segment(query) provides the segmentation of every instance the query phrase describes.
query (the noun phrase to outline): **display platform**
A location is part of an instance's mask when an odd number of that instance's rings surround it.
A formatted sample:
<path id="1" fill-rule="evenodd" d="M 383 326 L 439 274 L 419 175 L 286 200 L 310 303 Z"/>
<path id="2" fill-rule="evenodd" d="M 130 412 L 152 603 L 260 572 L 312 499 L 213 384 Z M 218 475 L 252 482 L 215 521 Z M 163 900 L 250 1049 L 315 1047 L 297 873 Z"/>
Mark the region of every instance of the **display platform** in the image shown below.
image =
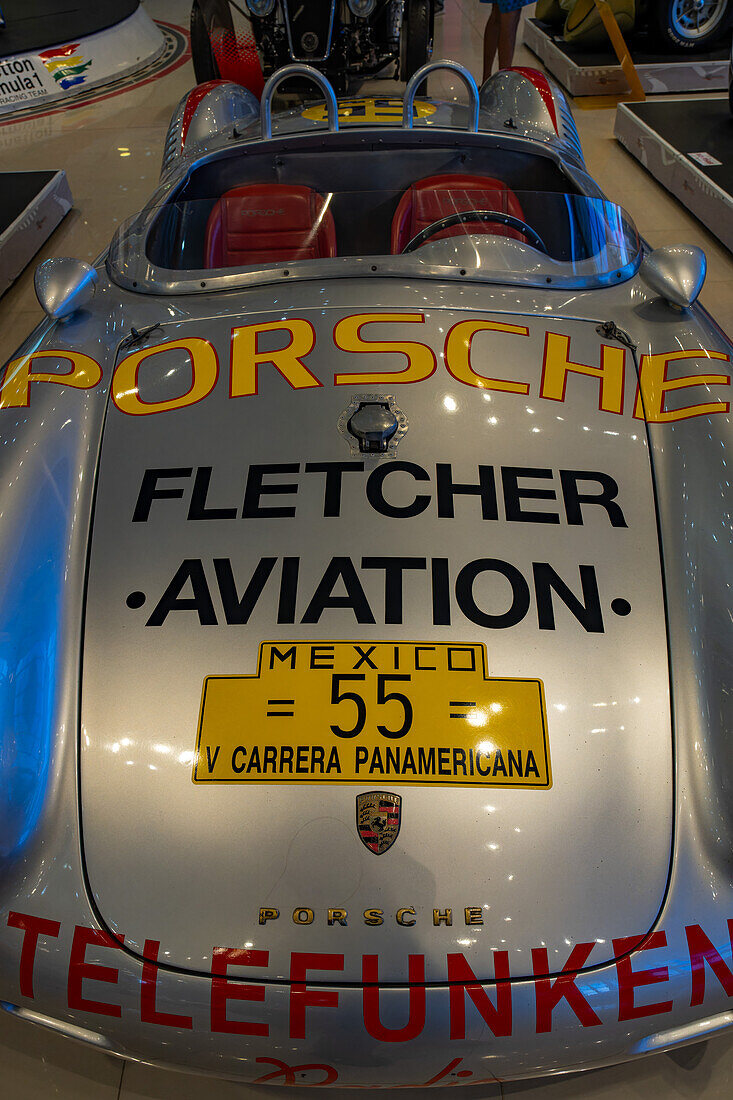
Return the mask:
<path id="1" fill-rule="evenodd" d="M 140 0 L 2 0 L 2 11 L 5 18 L 5 26 L 0 38 L 0 58 L 48 47 L 97 33 L 117 24 L 134 13 L 139 6 Z"/>
<path id="2" fill-rule="evenodd" d="M 0 295 L 4 293 L 30 261 L 72 207 L 73 202 L 65 171 L 12 172 L 0 173 Z"/>
<path id="3" fill-rule="evenodd" d="M 165 41 L 160 30 L 135 0 L 25 0 L 24 6 L 16 0 L 13 4 L 2 3 L 7 26 L 0 34 L 0 115 L 33 105 L 50 103 L 72 97 L 79 91 L 101 86 L 137 71 L 153 62 L 165 49 Z"/>
<path id="4" fill-rule="evenodd" d="M 620 105 L 617 110 L 614 134 L 622 145 L 669 191 L 733 252 L 733 122 L 727 97 L 718 99 L 653 102 Z"/>
<path id="5" fill-rule="evenodd" d="M 610 94 L 622 94 L 629 91 L 628 83 L 621 68 L 612 52 L 583 52 L 566 44 L 550 25 L 530 18 L 524 25 L 524 42 L 543 62 L 549 71 L 574 96 Z M 635 66 L 645 93 L 650 94 L 714 91 L 728 89 L 729 46 L 721 45 L 709 52 L 694 55 L 694 60 L 679 54 L 663 54 L 650 52 L 644 35 L 638 33 L 629 45 Z"/>

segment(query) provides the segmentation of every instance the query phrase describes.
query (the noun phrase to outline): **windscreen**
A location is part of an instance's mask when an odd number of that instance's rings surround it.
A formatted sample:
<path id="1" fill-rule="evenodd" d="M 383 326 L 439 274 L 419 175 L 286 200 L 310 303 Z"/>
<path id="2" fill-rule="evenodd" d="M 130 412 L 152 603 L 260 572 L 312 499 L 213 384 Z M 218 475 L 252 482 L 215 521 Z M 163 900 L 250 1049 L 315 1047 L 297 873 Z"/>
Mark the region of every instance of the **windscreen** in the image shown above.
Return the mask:
<path id="1" fill-rule="evenodd" d="M 516 191 L 494 180 L 479 186 L 449 186 L 439 177 L 433 185 L 400 193 L 377 189 L 326 193 L 301 185 L 246 185 L 214 197 L 170 202 L 149 211 L 118 234 L 111 255 L 112 268 L 140 274 L 163 288 L 208 276 L 209 287 L 220 276 L 246 275 L 248 284 L 257 280 L 258 273 L 267 280 L 287 266 L 288 276 L 307 275 L 316 262 L 319 277 L 338 277 L 380 264 L 382 272 L 417 276 L 432 271 L 444 277 L 464 278 L 470 274 L 498 280 L 583 286 L 600 285 L 633 275 L 640 257 L 639 237 L 631 220 L 621 208 L 604 199 L 556 192 Z"/>

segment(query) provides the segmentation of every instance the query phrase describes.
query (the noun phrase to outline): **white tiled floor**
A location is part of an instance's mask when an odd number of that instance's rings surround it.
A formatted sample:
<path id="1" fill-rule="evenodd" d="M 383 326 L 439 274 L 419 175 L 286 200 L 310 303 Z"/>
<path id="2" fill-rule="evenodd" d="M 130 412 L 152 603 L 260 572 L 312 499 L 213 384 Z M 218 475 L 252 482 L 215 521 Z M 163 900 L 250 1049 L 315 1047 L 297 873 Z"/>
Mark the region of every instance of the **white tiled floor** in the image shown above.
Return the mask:
<path id="1" fill-rule="evenodd" d="M 56 1100 L 119 1100 L 124 1064 L 121 1060 L 74 1042 L 66 1038 L 12 1017 L 0 1010 L 0 1095 L 5 1100 L 39 1100 L 49 1098 Z"/>
<path id="2" fill-rule="evenodd" d="M 0 149 L 4 170 L 63 167 L 67 170 L 76 206 L 36 259 L 65 254 L 92 259 L 122 220 L 142 206 L 157 182 L 164 133 L 173 107 L 194 80 L 190 62 L 168 76 L 98 104 L 44 118 L 0 127 Z M 62 1100 L 229 1100 L 251 1098 L 262 1090 L 123 1062 L 0 1014 L 0 1100 L 58 1097 Z M 727 331 L 733 332 L 733 257 L 613 140 L 614 110 L 574 110 L 590 173 L 598 179 L 609 197 L 627 207 L 650 244 L 685 242 L 702 245 L 709 257 L 709 276 L 701 299 Z M 593 1100 L 646 1100 L 650 1097 L 728 1100 L 733 1096 L 733 1039 L 720 1036 L 702 1047 L 678 1052 L 674 1059 L 665 1054 L 575 1077 L 502 1086 L 504 1096 L 526 1096 L 528 1100 L 573 1100 L 584 1096 Z M 439 20 L 435 56 L 455 57 L 480 76 L 483 24 L 490 9 L 473 0 L 446 0 L 446 14 Z M 4 362 L 41 316 L 34 297 L 32 265 L 0 301 L 0 362 Z M 181 25 L 187 25 L 190 0 L 145 0 L 150 15 Z M 460 86 L 442 77 L 430 89 L 435 94 L 462 96 Z M 538 66 L 533 54 L 520 45 L 514 62 Z M 481 1100 L 499 1096 L 499 1088 L 484 1091 Z"/>

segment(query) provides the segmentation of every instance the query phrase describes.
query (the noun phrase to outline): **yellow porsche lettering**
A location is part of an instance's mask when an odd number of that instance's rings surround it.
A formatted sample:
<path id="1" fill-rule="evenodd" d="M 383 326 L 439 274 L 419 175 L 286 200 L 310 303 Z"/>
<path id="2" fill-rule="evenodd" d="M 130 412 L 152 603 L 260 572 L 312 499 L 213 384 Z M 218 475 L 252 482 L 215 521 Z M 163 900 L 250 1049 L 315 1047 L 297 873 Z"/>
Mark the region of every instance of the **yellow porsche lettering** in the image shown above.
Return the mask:
<path id="1" fill-rule="evenodd" d="M 432 377 L 442 356 L 447 374 L 461 384 L 478 389 L 490 400 L 490 391 L 524 398 L 533 395 L 544 401 L 565 402 L 570 374 L 591 380 L 570 382 L 571 393 L 598 386 L 598 412 L 617 416 L 624 414 L 628 357 L 625 348 L 604 343 L 598 344 L 598 362 L 580 362 L 571 357 L 571 336 L 547 331 L 541 359 L 524 367 L 525 379 L 494 376 L 510 374 L 509 368 L 495 369 L 493 363 L 513 360 L 502 343 L 508 338 L 532 336 L 529 326 L 478 318 L 464 318 L 449 328 L 442 348 L 403 337 L 427 321 L 422 312 L 362 312 L 338 319 L 326 344 L 349 356 L 379 356 L 375 363 L 380 369 L 334 372 L 333 386 L 374 386 L 421 383 Z M 204 338 L 190 337 L 139 349 L 124 357 L 114 369 L 111 386 L 113 404 L 126 415 L 140 416 L 186 408 L 208 397 L 218 384 L 219 363 L 214 345 Z M 305 362 L 317 348 L 316 331 L 309 320 L 299 316 L 240 326 L 231 329 L 228 388 L 230 398 L 257 397 L 262 368 L 275 388 L 285 382 L 293 390 L 317 389 L 330 384 Z M 728 353 L 700 348 L 642 354 L 635 402 L 626 414 L 656 425 L 730 411 L 730 399 L 713 388 L 731 386 L 731 373 L 674 374 L 677 361 L 698 360 L 730 362 Z M 90 356 L 65 349 L 43 349 L 16 358 L 7 366 L 0 388 L 0 410 L 28 407 L 32 381 L 92 390 L 102 379 L 102 367 Z M 428 505 L 423 495 L 407 507 L 386 506 L 385 514 L 409 516 Z M 339 492 L 346 470 L 327 483 L 327 498 Z M 709 392 L 688 395 L 689 404 L 672 401 L 672 393 L 697 389 Z M 41 358 L 55 365 L 49 372 L 31 369 Z M 318 472 L 323 464 L 306 464 L 305 472 Z M 393 334 L 396 338 L 370 338 L 376 324 L 380 336 Z M 195 496 L 198 500 L 205 488 L 197 482 Z M 397 468 L 409 473 L 411 466 L 397 463 Z M 275 514 L 262 508 L 255 515 Z M 378 477 L 372 486 L 379 497 Z M 63 362 L 70 364 L 70 369 L 61 373 Z M 509 352 L 522 346 L 508 343 Z M 360 364 L 353 357 L 345 365 Z"/>
<path id="2" fill-rule="evenodd" d="M 525 395 L 529 394 L 530 388 L 528 383 L 488 377 L 474 370 L 471 355 L 473 338 L 478 332 L 487 331 L 513 334 L 523 336 L 529 336 L 528 327 L 478 319 L 472 319 L 460 322 L 452 327 L 446 338 L 444 355 L 447 370 L 457 380 L 465 384 L 483 389 Z"/>
<path id="3" fill-rule="evenodd" d="M 565 402 L 567 379 L 569 372 L 600 379 L 599 410 L 619 414 L 623 413 L 625 365 L 625 348 L 601 344 L 600 367 L 575 362 L 570 359 L 570 336 L 549 332 L 546 336 L 539 397 L 560 402 Z"/>
<path id="4" fill-rule="evenodd" d="M 294 909 L 292 916 L 293 923 L 300 925 L 308 925 L 313 923 L 314 917 L 314 911 L 308 907 L 301 907 Z"/>
<path id="5" fill-rule="evenodd" d="M 211 393 L 217 381 L 219 369 L 217 354 L 212 344 L 201 338 L 191 337 L 139 350 L 124 358 L 116 367 L 112 383 L 112 399 L 118 408 L 129 415 L 148 415 L 189 406 L 201 401 Z M 146 401 L 141 397 L 139 387 L 139 376 L 142 365 L 148 360 L 180 350 L 186 352 L 190 360 L 191 384 L 186 392 L 175 398 L 156 401 Z"/>
<path id="6" fill-rule="evenodd" d="M 301 318 L 290 318 L 277 321 L 243 326 L 232 330 L 231 353 L 230 397 L 252 396 L 258 394 L 258 378 L 260 366 L 270 364 L 295 389 L 317 388 L 323 385 L 302 361 L 313 350 L 316 340 L 315 330 L 309 321 Z M 282 347 L 273 349 L 261 347 L 261 338 L 268 333 L 287 335 L 289 341 Z"/>
<path id="7" fill-rule="evenodd" d="M 315 909 L 309 906 L 296 906 L 292 913 L 292 922 L 301 926 L 307 926 L 314 923 L 331 927 L 339 926 L 348 928 L 350 911 L 343 906 L 331 906 Z M 435 908 L 426 912 L 425 916 L 432 919 L 433 926 L 451 928 L 454 923 L 454 908 L 448 907 L 444 909 Z M 403 927 L 414 927 L 418 922 L 418 910 L 414 907 L 400 907 L 393 911 L 396 923 Z M 366 926 L 378 927 L 385 925 L 385 910 L 381 908 L 365 908 L 361 914 L 361 920 Z M 464 922 L 466 927 L 482 926 L 484 922 L 482 906 L 477 905 L 463 906 Z M 280 908 L 262 905 L 258 912 L 258 924 L 262 926 L 280 917 Z M 456 920 L 460 920 L 460 905 L 456 910 Z"/>
<path id="8" fill-rule="evenodd" d="M 81 353 L 64 350 L 42 350 L 28 353 L 15 359 L 8 364 L 0 391 L 0 409 L 28 407 L 30 400 L 30 382 L 42 382 L 82 389 L 90 389 L 96 386 L 102 377 L 101 367 L 92 357 Z M 63 373 L 55 373 L 31 370 L 33 363 L 41 359 L 56 361 L 70 361 L 71 369 Z"/>
<path id="9" fill-rule="evenodd" d="M 634 413 L 635 418 L 645 420 L 649 423 L 661 423 L 678 421 L 700 416 L 729 412 L 730 403 L 719 400 L 669 410 L 665 409 L 666 393 L 693 387 L 708 387 L 712 385 L 730 385 L 730 374 L 701 373 L 696 375 L 686 375 L 671 379 L 667 377 L 669 364 L 678 361 L 693 359 L 705 359 L 729 361 L 727 353 L 700 350 L 641 355 L 640 374 Z"/>
<path id="10" fill-rule="evenodd" d="M 401 371 L 341 373 L 334 374 L 334 385 L 367 385 L 420 382 L 430 377 L 436 369 L 436 358 L 432 349 L 424 343 L 401 340 L 363 340 L 360 331 L 366 324 L 379 323 L 422 324 L 426 320 L 423 313 L 363 313 L 344 318 L 335 325 L 333 337 L 335 345 L 343 351 L 362 354 L 403 354 L 407 360 L 407 366 Z"/>

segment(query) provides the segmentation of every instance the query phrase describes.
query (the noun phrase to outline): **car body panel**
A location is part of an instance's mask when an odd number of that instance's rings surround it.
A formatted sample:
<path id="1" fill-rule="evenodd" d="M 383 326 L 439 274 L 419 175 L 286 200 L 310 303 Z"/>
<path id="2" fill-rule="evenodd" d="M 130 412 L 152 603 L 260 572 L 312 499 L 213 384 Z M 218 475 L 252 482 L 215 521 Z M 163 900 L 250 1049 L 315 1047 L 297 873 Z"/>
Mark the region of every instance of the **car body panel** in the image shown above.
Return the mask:
<path id="1" fill-rule="evenodd" d="M 102 261 L 95 301 L 64 324 L 43 323 L 6 368 L 0 393 L 0 551 L 6 564 L 2 645 L 0 774 L 5 828 L 0 873 L 0 1004 L 4 1009 L 126 1057 L 264 1083 L 421 1088 L 536 1076 L 607 1064 L 697 1040 L 733 1023 L 733 892 L 731 888 L 730 723 L 730 343 L 703 310 L 671 308 L 632 269 L 616 284 L 592 289 L 521 286 L 506 281 L 372 274 L 340 280 L 318 271 L 292 284 L 253 281 L 225 291 L 147 294 L 114 282 Z M 402 623 L 345 624 L 343 608 L 314 623 L 263 620 L 241 625 L 245 643 L 228 642 L 233 625 L 180 627 L 173 614 L 159 630 L 182 638 L 192 672 L 178 671 L 164 644 L 145 643 L 144 617 L 182 559 L 221 553 L 200 522 L 190 551 L 171 517 L 184 499 L 154 500 L 155 524 L 131 536 L 130 508 L 146 463 L 213 466 L 225 460 L 213 413 L 231 427 L 238 463 L 251 465 L 250 444 L 273 461 L 324 460 L 354 461 L 337 421 L 356 394 L 390 393 L 409 420 L 394 457 L 433 470 L 437 460 L 475 464 L 603 469 L 607 457 L 632 520 L 622 556 L 596 523 L 553 530 L 561 576 L 582 563 L 595 566 L 605 597 L 632 595 L 628 617 L 604 612 L 605 635 L 587 634 L 563 607 L 560 635 L 575 660 L 592 658 L 595 681 L 574 685 L 576 705 L 612 700 L 613 665 L 603 666 L 600 642 L 613 641 L 610 658 L 658 701 L 653 739 L 638 746 L 648 779 L 627 767 L 628 788 L 584 837 L 575 813 L 571 859 L 581 862 L 562 918 L 549 869 L 523 889 L 519 936 L 505 944 L 491 925 L 458 927 L 465 909 L 483 902 L 462 895 L 474 872 L 461 860 L 486 834 L 471 821 L 452 839 L 428 818 L 432 844 L 415 838 L 410 815 L 433 804 L 424 791 L 404 785 L 402 828 L 396 844 L 379 856 L 363 847 L 352 812 L 361 786 L 339 786 L 335 806 L 342 883 L 360 867 L 381 885 L 385 924 L 365 928 L 295 922 L 285 906 L 310 904 L 297 895 L 313 842 L 332 833 L 317 824 L 289 863 L 278 918 L 254 927 L 255 914 L 275 898 L 247 897 L 235 862 L 243 849 L 236 812 L 257 785 L 195 786 L 189 761 L 153 773 L 148 747 L 159 744 L 194 753 L 203 676 L 254 671 L 258 643 L 269 638 L 432 641 L 453 637 L 487 643 L 490 672 L 545 680 L 553 785 L 549 790 L 490 789 L 491 819 L 509 823 L 507 849 L 525 877 L 525 853 L 509 813 L 539 836 L 542 799 L 562 822 L 561 796 L 581 800 L 570 780 L 588 776 L 603 725 L 553 708 L 574 686 L 531 615 L 510 630 L 431 623 L 424 600 L 406 603 Z M 229 398 L 231 329 L 274 308 L 278 318 L 314 317 L 320 385 L 295 389 L 263 370 L 259 395 Z M 188 331 L 217 345 L 219 380 L 196 405 L 136 418 L 117 407 L 137 398 L 128 378 L 134 355 Z M 372 355 L 334 351 L 332 319 L 386 309 L 424 316 L 401 337 L 435 346 L 436 371 L 419 381 L 333 385 L 333 373 L 373 373 Z M 498 355 L 483 378 L 527 380 L 527 395 L 459 381 L 445 369 L 445 322 L 490 317 L 531 328 L 536 358 Z M 112 759 L 110 722 L 134 725 L 142 715 L 145 741 L 129 771 L 146 770 L 145 804 L 120 805 L 119 830 L 103 803 L 122 803 L 128 793 Z M 361 556 L 369 534 L 355 529 L 319 541 L 295 517 L 263 521 L 299 527 L 286 556 Z M 569 336 L 573 362 L 561 400 L 547 395 L 542 369 L 545 329 Z M 463 536 L 452 542 L 427 515 L 410 522 L 436 549 L 397 533 L 395 554 L 464 558 Z M 624 409 L 604 409 L 597 375 L 599 343 L 624 353 Z M 210 827 L 230 856 L 222 874 L 206 864 L 199 809 L 186 821 L 183 806 L 229 807 Z M 550 535 L 511 544 L 495 523 L 484 556 L 528 563 Z M 176 913 L 153 878 L 171 874 L 154 844 L 180 822 L 194 848 L 171 847 Z M 617 851 L 609 878 L 591 868 L 616 835 L 650 888 L 642 897 Z M 405 851 L 426 910 L 398 927 L 392 905 L 407 887 Z M 187 793 L 170 821 L 153 816 L 158 779 Z M 484 539 L 469 496 L 455 507 L 465 542 Z M 285 535 L 253 534 L 252 556 L 285 556 Z M 497 416 L 498 442 L 478 457 L 478 416 Z M 289 830 L 300 800 L 322 790 L 272 786 L 285 794 Z M 250 549 L 224 531 L 221 556 L 249 561 Z M 608 890 L 604 905 L 582 895 L 582 871 Z M 240 431 L 239 402 L 266 409 L 251 415 L 253 444 Z M 189 934 L 206 892 L 208 943 Z M 159 742 L 148 722 L 156 713 L 177 726 Z M 254 873 L 274 891 L 264 841 Z M 451 906 L 456 920 L 433 924 L 432 908 Z M 143 610 L 123 605 L 139 589 L 150 597 Z M 370 581 L 370 603 L 381 610 L 382 588 Z M 352 902 L 321 895 L 320 909 Z M 459 422 L 457 438 L 431 426 Z M 290 431 L 277 446 L 281 409 Z M 179 183 L 189 168 L 182 162 L 169 176 Z M 113 628 L 127 622 L 128 648 Z"/>
<path id="2" fill-rule="evenodd" d="M 350 457 L 336 424 L 355 392 L 380 386 L 348 383 L 348 372 L 374 362 L 376 354 L 339 352 L 331 335 L 345 316 L 340 309 L 280 311 L 313 324 L 316 346 L 306 362 L 323 384 L 295 390 L 273 369 L 261 366 L 255 396 L 231 398 L 227 362 L 232 331 L 245 318 L 165 325 L 153 347 L 203 335 L 217 347 L 221 373 L 214 392 L 189 408 L 133 417 L 110 407 L 104 431 L 86 605 L 82 715 L 82 812 L 86 865 L 95 899 L 108 926 L 140 950 L 151 928 L 166 929 L 171 964 L 206 970 L 212 941 L 269 941 L 273 966 L 286 968 L 294 909 L 313 908 L 315 921 L 297 933 L 313 952 L 368 939 L 381 954 L 384 980 L 398 981 L 405 931 L 394 923 L 364 929 L 364 909 L 414 907 L 421 916 L 411 938 L 427 958 L 445 946 L 446 929 L 432 926 L 433 908 L 455 912 L 454 935 L 482 979 L 487 942 L 509 949 L 514 970 L 523 966 L 533 945 L 543 939 L 550 950 L 595 937 L 609 946 L 613 930 L 650 928 L 666 888 L 672 825 L 672 765 L 664 613 L 651 476 L 644 432 L 635 418 L 599 413 L 596 383 L 577 388 L 561 403 L 487 391 L 488 402 L 442 369 L 420 383 L 400 383 L 401 351 L 378 357 L 410 425 L 397 450 L 397 466 L 416 463 L 420 484 L 410 468 L 394 470 L 371 505 L 365 495 L 371 465 L 344 474 L 338 515 L 325 516 L 323 474 L 308 474 L 304 465 L 342 462 Z M 557 778 L 551 791 L 494 789 L 507 781 L 503 769 L 471 790 L 455 772 L 444 786 L 403 787 L 398 776 L 363 764 L 356 788 L 331 771 L 323 787 L 312 772 L 280 794 L 273 775 L 246 772 L 232 786 L 194 786 L 189 772 L 204 677 L 253 673 L 264 640 L 378 641 L 387 629 L 393 641 L 485 643 L 492 677 L 542 678 L 547 699 L 549 748 Z M 593 323 L 546 318 L 532 324 L 529 335 L 486 331 L 472 341 L 473 368 L 485 375 L 498 363 L 503 377 L 539 390 L 547 331 L 568 336 L 574 359 L 599 362 L 602 342 Z M 455 495 L 452 519 L 430 507 L 413 516 L 379 514 L 380 502 L 407 510 L 418 494 L 436 496 L 436 463 L 446 463 L 455 484 L 477 482 L 478 468 L 500 454 L 508 495 L 513 483 L 553 499 L 520 502 L 513 520 L 503 503 L 497 521 L 482 518 L 480 499 Z M 386 291 L 377 283 L 362 300 L 363 340 L 420 341 L 440 353 L 445 336 L 470 315 L 446 309 L 426 311 L 419 323 L 374 310 Z M 354 849 L 354 795 L 369 788 L 396 790 L 405 803 L 400 843 L 376 862 L 367 848 Z M 152 404 L 180 392 L 191 369 L 187 352 L 156 353 L 139 375 L 141 399 Z M 535 562 L 546 563 L 582 602 L 580 565 L 599 587 L 598 614 L 581 622 L 558 596 L 549 614 Z M 554 454 L 563 470 L 579 472 L 579 492 L 597 496 L 600 475 L 618 485 L 617 512 L 587 504 L 567 521 Z M 272 569 L 246 622 L 220 602 L 215 561 L 231 569 L 239 599 L 261 562 Z M 334 561 L 355 571 L 369 608 L 328 606 L 344 596 L 340 571 L 321 607 L 314 594 Z M 164 595 L 184 562 L 202 569 L 215 614 L 191 605 L 191 580 L 175 582 L 177 610 Z M 430 594 L 431 562 L 447 562 L 453 608 L 437 622 Z M 469 595 L 460 593 L 469 563 L 498 561 L 528 580 L 533 605 L 525 608 L 522 584 L 486 567 Z M 154 491 L 181 496 L 155 502 L 132 524 L 146 470 L 169 470 Z M 399 597 L 385 598 L 384 559 L 410 562 Z M 189 470 L 208 467 L 206 514 L 193 512 Z M 276 723 L 257 713 L 241 736 L 264 751 Z M 324 728 L 304 736 L 349 760 L 355 746 Z M 282 607 L 285 560 L 299 562 L 293 612 Z M 241 501 L 263 463 L 265 492 L 241 519 Z M 479 325 L 507 324 L 507 314 L 469 313 Z M 275 906 L 283 916 L 266 927 L 258 926 L 259 909 Z M 348 926 L 329 927 L 327 910 L 348 908 Z M 483 925 L 466 928 L 463 910 L 480 907 Z M 617 598 L 628 599 L 634 614 L 622 619 L 610 607 Z M 130 592 L 147 594 L 143 608 L 126 605 Z M 490 726 L 474 727 L 476 745 L 492 734 Z M 536 532 L 518 552 L 517 530 Z M 267 324 L 273 314 L 248 314 L 247 322 Z M 418 727 L 398 744 L 422 744 Z M 641 847 L 627 825 L 631 819 L 646 838 Z M 634 404 L 635 377 L 629 373 L 627 403 Z M 427 845 L 433 857 L 427 874 L 420 856 Z M 456 829 L 464 870 L 456 873 Z M 292 516 L 260 515 L 278 505 Z M 413 688 L 418 706 L 421 677 L 416 671 Z M 323 660 L 324 692 L 332 676 Z"/>

